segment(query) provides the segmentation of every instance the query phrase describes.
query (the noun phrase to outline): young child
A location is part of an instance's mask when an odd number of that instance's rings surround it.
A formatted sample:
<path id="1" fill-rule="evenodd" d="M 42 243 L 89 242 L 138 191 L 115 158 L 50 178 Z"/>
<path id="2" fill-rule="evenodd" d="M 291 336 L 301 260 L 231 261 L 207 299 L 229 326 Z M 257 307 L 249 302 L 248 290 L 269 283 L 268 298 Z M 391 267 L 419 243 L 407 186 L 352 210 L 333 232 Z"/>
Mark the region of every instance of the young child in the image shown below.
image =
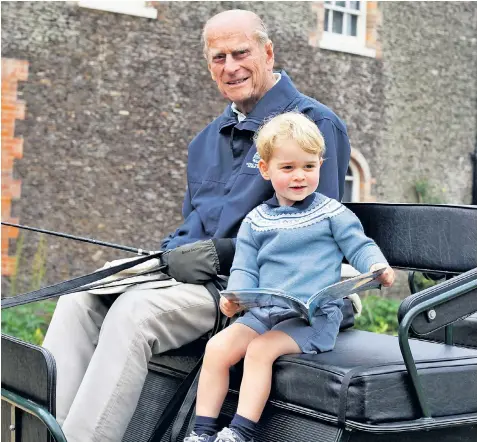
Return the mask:
<path id="1" fill-rule="evenodd" d="M 249 288 L 279 288 L 304 301 L 320 289 L 339 281 L 343 256 L 358 270 L 363 273 L 386 267 L 379 279 L 383 286 L 390 286 L 394 280 L 394 273 L 376 244 L 366 236 L 357 217 L 340 203 L 316 192 L 325 148 L 323 138 L 315 124 L 302 114 L 290 112 L 273 117 L 260 129 L 255 140 L 260 159 L 258 166 L 263 178 L 271 181 L 275 191 L 275 196 L 250 212 L 244 220 L 237 237 L 236 252 L 228 285 L 229 290 Z M 238 442 L 253 441 L 257 425 L 270 393 L 273 363 L 279 356 L 294 353 L 315 353 L 333 350 L 342 317 L 342 299 L 323 305 L 311 325 L 295 311 L 281 306 L 254 308 L 210 340 L 207 346 L 199 382 L 194 432 L 183 442 Z M 218 433 L 217 418 L 229 388 L 229 368 L 245 357 L 237 414 L 229 426 Z M 222 298 L 220 306 L 223 313 L 231 318 L 238 310 L 237 305 Z"/>

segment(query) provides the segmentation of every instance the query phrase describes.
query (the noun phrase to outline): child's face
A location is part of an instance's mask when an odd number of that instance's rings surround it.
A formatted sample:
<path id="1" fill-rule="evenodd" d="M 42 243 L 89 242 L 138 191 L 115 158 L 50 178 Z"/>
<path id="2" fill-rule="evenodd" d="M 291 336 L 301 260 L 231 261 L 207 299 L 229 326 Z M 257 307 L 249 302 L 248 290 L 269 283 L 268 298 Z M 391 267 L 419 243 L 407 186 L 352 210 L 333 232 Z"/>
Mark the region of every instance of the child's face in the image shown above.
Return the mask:
<path id="1" fill-rule="evenodd" d="M 258 164 L 261 173 L 264 178 L 271 181 L 279 202 L 283 206 L 292 206 L 296 201 L 301 201 L 317 189 L 319 181 L 319 172 L 323 159 L 318 155 L 305 152 L 294 140 L 287 140 L 276 143 L 273 154 L 268 164 L 261 159 Z"/>

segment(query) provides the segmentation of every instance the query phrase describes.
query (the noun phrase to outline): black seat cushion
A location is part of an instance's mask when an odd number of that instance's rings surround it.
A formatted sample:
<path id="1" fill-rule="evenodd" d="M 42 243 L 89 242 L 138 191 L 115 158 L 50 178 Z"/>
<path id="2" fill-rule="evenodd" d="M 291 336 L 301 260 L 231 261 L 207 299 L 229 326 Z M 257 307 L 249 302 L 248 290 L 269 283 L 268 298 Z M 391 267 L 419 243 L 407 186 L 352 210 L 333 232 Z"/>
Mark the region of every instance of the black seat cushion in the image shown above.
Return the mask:
<path id="1" fill-rule="evenodd" d="M 315 355 L 293 355 L 280 357 L 275 363 L 271 398 L 337 416 L 340 410 L 340 396 L 347 393 L 346 408 L 346 419 L 370 423 L 378 423 L 416 419 L 422 417 L 417 403 L 412 394 L 408 377 L 396 337 L 355 330 L 347 330 L 339 334 L 334 351 Z M 453 347 L 442 344 L 416 340 L 411 340 L 411 347 L 426 396 L 433 416 L 444 416 L 477 412 L 477 350 Z M 238 390 L 242 367 L 240 363 L 232 371 L 231 388 Z M 343 384 L 343 379 L 353 369 L 348 388 Z"/>
<path id="2" fill-rule="evenodd" d="M 334 351 L 315 355 L 292 355 L 280 357 L 274 364 L 271 398 L 335 416 L 340 414 L 340 397 L 347 395 L 346 400 L 341 401 L 346 407 L 346 419 L 369 423 L 379 423 L 410 420 L 422 417 L 417 402 L 414 398 L 396 337 L 355 330 L 347 330 L 340 333 Z M 469 349 L 413 339 L 410 344 L 432 415 L 437 417 L 477 412 L 477 349 Z M 187 373 L 198 359 L 205 346 L 205 338 L 178 349 L 154 357 L 150 365 L 151 369 L 171 369 L 177 372 Z M 239 363 L 231 371 L 231 389 L 239 391 L 243 365 Z M 351 374 L 348 389 L 343 381 Z"/>

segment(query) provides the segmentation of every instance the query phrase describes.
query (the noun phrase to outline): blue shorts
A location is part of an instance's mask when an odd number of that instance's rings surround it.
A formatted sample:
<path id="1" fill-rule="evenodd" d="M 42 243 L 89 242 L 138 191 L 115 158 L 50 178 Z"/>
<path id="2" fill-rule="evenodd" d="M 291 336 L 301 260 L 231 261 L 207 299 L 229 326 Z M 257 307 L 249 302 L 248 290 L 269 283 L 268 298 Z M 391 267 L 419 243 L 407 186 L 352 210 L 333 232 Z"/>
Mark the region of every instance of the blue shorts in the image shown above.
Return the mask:
<path id="1" fill-rule="evenodd" d="M 279 330 L 290 336 L 297 344 L 303 353 L 315 354 L 321 352 L 333 350 L 343 316 L 339 306 L 333 306 L 333 308 L 328 308 L 326 313 L 315 316 L 312 325 L 297 312 L 288 308 L 273 306 L 253 308 L 237 319 L 236 323 L 244 324 L 260 334 L 264 333 L 271 330 Z"/>

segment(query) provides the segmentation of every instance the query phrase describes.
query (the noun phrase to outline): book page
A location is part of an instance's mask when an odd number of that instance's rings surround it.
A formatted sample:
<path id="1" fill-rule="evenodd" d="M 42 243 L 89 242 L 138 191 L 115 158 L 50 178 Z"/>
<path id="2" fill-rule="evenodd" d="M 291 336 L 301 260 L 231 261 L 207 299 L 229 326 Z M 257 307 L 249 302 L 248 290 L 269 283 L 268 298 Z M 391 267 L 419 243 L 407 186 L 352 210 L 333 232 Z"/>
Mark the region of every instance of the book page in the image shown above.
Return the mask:
<path id="1" fill-rule="evenodd" d="M 279 289 L 256 288 L 253 289 L 224 290 L 220 292 L 225 298 L 240 305 L 244 309 L 249 309 L 254 307 L 277 306 L 288 308 L 301 312 L 307 318 L 307 308 L 301 301 L 294 299 L 294 297 Z"/>
<path id="2" fill-rule="evenodd" d="M 220 292 L 225 298 L 239 305 L 244 309 L 248 309 L 256 307 L 277 306 L 292 309 L 299 312 L 311 322 L 311 318 L 315 315 L 316 311 L 320 306 L 332 301 L 345 297 L 353 293 L 380 287 L 380 283 L 376 278 L 382 274 L 385 268 L 336 283 L 321 290 L 314 294 L 305 304 L 297 299 L 291 294 L 279 289 L 261 288 L 229 290 L 224 290 Z"/>
<path id="3" fill-rule="evenodd" d="M 377 279 L 385 270 L 385 268 L 366 273 L 337 283 L 322 289 L 311 297 L 306 304 L 309 311 L 310 317 L 313 317 L 317 309 L 321 306 L 332 301 L 343 298 L 351 294 L 372 289 L 380 288 L 381 284 Z"/>

